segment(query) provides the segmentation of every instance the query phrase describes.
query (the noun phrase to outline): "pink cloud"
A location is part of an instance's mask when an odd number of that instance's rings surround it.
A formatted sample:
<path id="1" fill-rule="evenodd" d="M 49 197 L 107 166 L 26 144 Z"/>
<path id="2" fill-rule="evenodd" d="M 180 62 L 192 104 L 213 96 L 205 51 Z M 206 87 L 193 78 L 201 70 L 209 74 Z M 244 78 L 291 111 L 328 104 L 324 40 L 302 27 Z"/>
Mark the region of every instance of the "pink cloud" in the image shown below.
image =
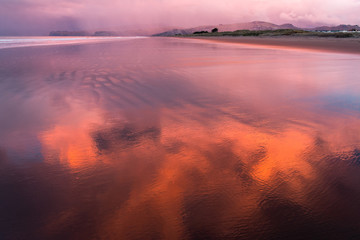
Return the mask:
<path id="1" fill-rule="evenodd" d="M 321 0 L 226 0 L 219 1 L 209 0 L 145 0 L 104 0 L 100 1 L 94 0 L 60 0 L 56 1 L 42 0 L 0 0 L 0 33 L 5 29 L 33 29 L 35 24 L 39 28 L 47 31 L 56 27 L 66 26 L 63 21 L 73 21 L 77 28 L 83 28 L 87 29 L 130 25 L 135 26 L 162 25 L 181 26 L 193 26 L 209 24 L 232 23 L 259 20 L 268 21 L 276 23 L 291 23 L 302 26 L 307 26 L 323 24 L 359 24 L 360 0 L 334 0 L 325 2 Z"/>

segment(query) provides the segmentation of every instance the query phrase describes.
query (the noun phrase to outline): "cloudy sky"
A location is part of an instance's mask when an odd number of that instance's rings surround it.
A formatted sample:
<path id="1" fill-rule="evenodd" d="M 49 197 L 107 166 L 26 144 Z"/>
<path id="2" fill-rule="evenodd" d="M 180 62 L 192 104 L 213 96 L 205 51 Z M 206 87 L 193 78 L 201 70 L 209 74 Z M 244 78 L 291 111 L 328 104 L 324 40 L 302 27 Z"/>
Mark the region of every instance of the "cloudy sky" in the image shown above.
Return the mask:
<path id="1" fill-rule="evenodd" d="M 266 21 L 280 24 L 287 23 L 292 23 L 298 26 L 305 27 L 325 24 L 329 25 L 346 24 L 360 24 L 360 0 L 236 0 L 106 0 L 0 0 L 0 34 L 12 35 L 17 34 L 45 34 L 52 30 L 69 30 L 110 28 L 127 28 L 132 27 L 167 26 L 186 27 L 210 24 L 246 22 L 255 20 Z"/>

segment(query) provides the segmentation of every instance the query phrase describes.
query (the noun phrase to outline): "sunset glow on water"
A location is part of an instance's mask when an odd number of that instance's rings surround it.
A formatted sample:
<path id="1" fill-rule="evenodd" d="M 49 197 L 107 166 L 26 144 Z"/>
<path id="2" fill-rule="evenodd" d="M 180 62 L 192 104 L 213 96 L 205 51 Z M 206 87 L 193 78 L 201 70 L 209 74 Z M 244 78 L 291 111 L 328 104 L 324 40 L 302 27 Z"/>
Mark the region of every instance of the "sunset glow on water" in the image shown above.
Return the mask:
<path id="1" fill-rule="evenodd" d="M 82 44 L 74 44 L 0 49 L 0 190 L 2 194 L 0 202 L 0 239 L 358 239 L 360 235 L 360 89 L 360 55 L 260 47 L 237 44 L 218 43 L 191 39 L 159 38 L 139 38 Z"/>

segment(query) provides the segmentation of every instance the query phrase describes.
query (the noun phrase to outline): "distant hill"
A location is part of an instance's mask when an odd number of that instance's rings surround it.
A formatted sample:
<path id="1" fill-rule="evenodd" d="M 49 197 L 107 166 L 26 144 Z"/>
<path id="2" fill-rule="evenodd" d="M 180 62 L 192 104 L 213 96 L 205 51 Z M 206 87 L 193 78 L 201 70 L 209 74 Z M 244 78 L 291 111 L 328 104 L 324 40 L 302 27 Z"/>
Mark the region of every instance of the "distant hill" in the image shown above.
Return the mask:
<path id="1" fill-rule="evenodd" d="M 183 29 L 174 29 L 167 31 L 155 34 L 154 36 L 173 36 L 179 34 L 183 35 L 187 34 L 191 34 L 195 32 L 208 31 L 209 33 L 212 29 L 217 28 L 219 32 L 233 31 L 240 30 L 250 30 L 254 31 L 259 30 L 268 30 L 291 29 L 296 30 L 321 31 L 348 31 L 353 30 L 360 31 L 360 27 L 357 25 L 348 25 L 328 26 L 324 26 L 312 28 L 300 28 L 288 23 L 289 24 L 285 24 L 279 25 L 267 22 L 259 21 L 255 21 L 251 22 L 232 24 L 209 25 Z"/>
<path id="2" fill-rule="evenodd" d="M 162 27 L 154 26 L 148 25 L 150 26 L 144 26 L 140 27 L 134 26 L 130 26 L 116 27 L 100 29 L 96 29 L 84 31 L 51 31 L 48 36 L 150 36 L 157 33 L 171 30 L 174 27 Z"/>
<path id="3" fill-rule="evenodd" d="M 212 29 L 217 28 L 219 32 L 229 31 L 244 30 L 268 30 L 289 29 L 298 29 L 300 28 L 293 26 L 295 25 L 289 24 L 277 25 L 272 23 L 260 21 L 254 21 L 252 22 L 243 23 L 229 24 L 225 24 L 213 25 L 201 26 L 192 28 L 184 29 L 172 29 L 172 30 L 156 34 L 154 35 L 157 36 L 170 36 L 178 34 L 192 34 L 193 32 L 204 31 L 209 31 L 209 33 Z"/>
<path id="4" fill-rule="evenodd" d="M 49 36 L 120 36 L 120 34 L 116 32 L 110 31 L 95 31 L 94 33 L 87 31 L 51 31 L 49 34 Z"/>
<path id="5" fill-rule="evenodd" d="M 357 25 L 340 25 L 336 26 L 322 26 L 313 28 L 312 30 L 321 31 L 349 31 L 353 30 L 360 31 L 360 27 Z"/>
<path id="6" fill-rule="evenodd" d="M 51 31 L 49 34 L 49 36 L 90 36 L 92 35 L 88 32 L 84 31 Z"/>
<path id="7" fill-rule="evenodd" d="M 157 26 L 147 25 L 139 27 L 140 26 L 131 26 L 115 27 L 100 29 L 96 29 L 85 31 L 53 31 L 48 34 L 51 36 L 173 36 L 179 34 L 184 35 L 196 32 L 206 31 L 211 32 L 212 29 L 217 28 L 219 32 L 223 32 L 241 30 L 250 30 L 255 31 L 289 29 L 296 30 L 319 31 L 348 31 L 353 30 L 360 31 L 360 27 L 356 25 L 323 26 L 312 28 L 300 28 L 288 23 L 280 25 L 262 21 L 255 21 L 251 22 L 230 24 L 208 25 L 201 26 L 190 28 L 175 28 L 167 26 Z"/>

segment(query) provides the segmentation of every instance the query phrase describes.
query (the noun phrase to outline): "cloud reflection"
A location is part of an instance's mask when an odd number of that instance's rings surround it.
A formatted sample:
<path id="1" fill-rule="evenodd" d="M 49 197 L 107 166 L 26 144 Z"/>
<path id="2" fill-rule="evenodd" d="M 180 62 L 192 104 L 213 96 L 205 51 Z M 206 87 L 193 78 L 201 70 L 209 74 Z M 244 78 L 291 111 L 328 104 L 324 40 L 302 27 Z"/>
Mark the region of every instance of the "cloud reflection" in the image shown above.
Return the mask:
<path id="1" fill-rule="evenodd" d="M 40 238 L 132 239 L 209 239 L 230 238 L 257 239 L 278 237 L 283 239 L 296 238 L 301 230 L 301 238 L 330 234 L 347 238 L 359 233 L 357 226 L 359 207 L 354 205 L 360 198 L 358 183 L 360 122 L 357 111 L 337 111 L 330 109 L 324 97 L 332 94 L 336 86 L 351 93 L 356 92 L 356 87 L 348 90 L 346 84 L 352 85 L 358 70 L 356 59 L 343 60 L 343 56 L 314 53 L 250 49 L 240 49 L 246 56 L 238 54 L 240 50 L 232 47 L 164 39 L 145 40 L 104 45 L 100 44 L 78 47 L 75 55 L 71 46 L 26 49 L 20 53 L 9 49 L 6 53 L 18 53 L 10 59 L 18 63 L 11 69 L 8 59 L 0 56 L 4 78 L 2 99 L 0 106 L 2 111 L 10 106 L 15 110 L 7 116 L 0 116 L 5 124 L 0 126 L 4 133 L 1 139 L 0 163 L 5 167 L 0 169 L 0 177 L 5 184 L 0 189 L 8 192 L 1 210 L 7 220 L 2 228 L 9 235 L 19 232 Z M 37 138 L 43 162 L 28 161 L 17 167 L 15 157 L 8 154 L 19 146 L 16 136 L 29 135 L 29 145 Z M 36 216 L 36 220 L 27 227 L 13 217 L 14 202 L 25 202 L 25 208 L 19 210 L 19 217 L 26 222 Z M 352 68 L 355 75 L 345 79 L 328 73 L 325 69 L 336 68 L 340 73 Z M 189 64 L 189 52 L 196 59 L 202 57 L 202 64 Z M 23 66 L 33 55 L 36 59 L 32 68 Z M 329 86 L 322 78 L 330 79 L 333 84 Z M 25 209 L 37 209 L 36 214 Z M 332 61 L 322 61 L 331 57 Z"/>

